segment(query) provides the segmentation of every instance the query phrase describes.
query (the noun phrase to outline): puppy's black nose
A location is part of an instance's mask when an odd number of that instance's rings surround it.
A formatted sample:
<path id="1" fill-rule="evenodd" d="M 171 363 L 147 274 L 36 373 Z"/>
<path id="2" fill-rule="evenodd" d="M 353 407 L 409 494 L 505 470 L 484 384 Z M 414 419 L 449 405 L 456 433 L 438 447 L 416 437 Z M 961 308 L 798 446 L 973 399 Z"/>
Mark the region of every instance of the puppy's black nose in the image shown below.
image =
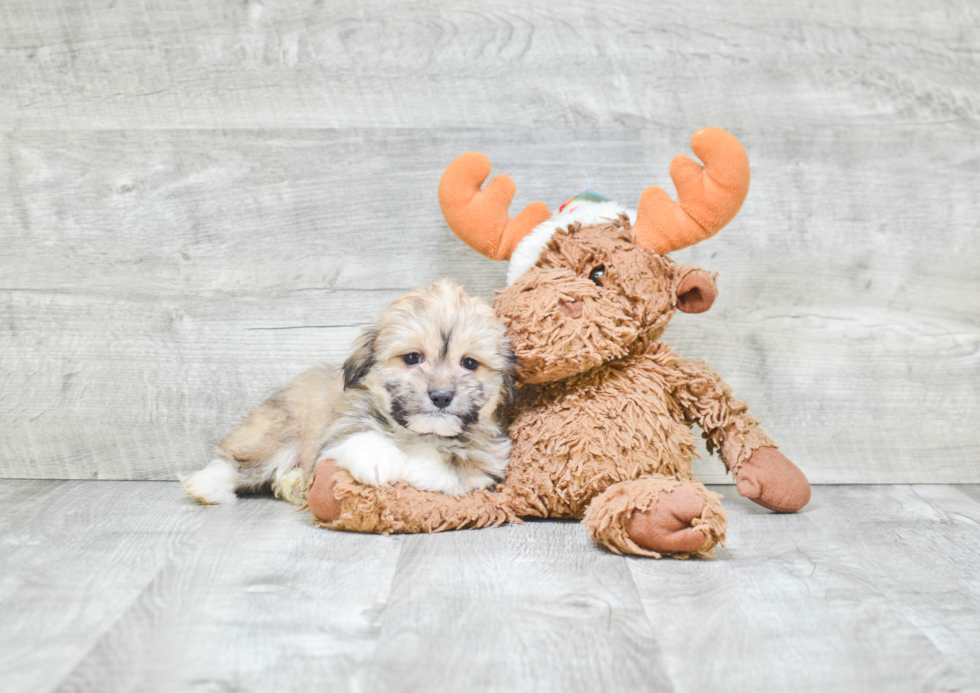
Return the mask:
<path id="1" fill-rule="evenodd" d="M 443 390 L 438 391 L 430 391 L 429 394 L 431 400 L 438 408 L 443 409 L 447 407 L 452 401 L 454 396 L 454 392 Z"/>

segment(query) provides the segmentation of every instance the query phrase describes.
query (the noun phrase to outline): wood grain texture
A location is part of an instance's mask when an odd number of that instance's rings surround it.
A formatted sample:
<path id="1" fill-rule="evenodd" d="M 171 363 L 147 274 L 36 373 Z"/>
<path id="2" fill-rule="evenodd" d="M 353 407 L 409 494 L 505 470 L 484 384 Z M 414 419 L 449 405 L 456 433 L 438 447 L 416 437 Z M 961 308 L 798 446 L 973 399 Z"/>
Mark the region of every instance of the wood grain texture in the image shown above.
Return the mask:
<path id="1" fill-rule="evenodd" d="M 665 337 L 685 356 L 704 359 L 725 377 L 785 451 L 816 483 L 979 482 L 980 394 L 980 218 L 978 138 L 978 6 L 960 2 L 710 3 L 697 9 L 664 3 L 471 3 L 155 2 L 106 4 L 16 0 L 0 8 L 0 424 L 0 477 L 166 479 L 205 463 L 211 447 L 265 396 L 312 362 L 342 359 L 356 333 L 399 293 L 444 275 L 464 280 L 471 292 L 488 297 L 504 282 L 504 267 L 475 256 L 443 225 L 434 194 L 443 166 L 462 150 L 482 150 L 519 184 L 514 209 L 539 198 L 553 207 L 587 187 L 633 205 L 648 184 L 670 185 L 666 167 L 701 124 L 724 126 L 742 138 L 753 165 L 753 188 L 739 217 L 720 235 L 674 257 L 719 273 L 720 299 L 710 314 L 678 317 Z M 709 483 L 728 480 L 719 462 L 707 459 L 696 468 Z"/>
<path id="2" fill-rule="evenodd" d="M 361 681 L 372 674 L 368 661 L 373 655 L 400 548 L 400 539 L 348 533 L 329 533 L 313 526 L 307 513 L 295 513 L 295 507 L 270 498 L 252 498 L 230 507 L 197 507 L 172 484 L 168 484 L 174 505 L 192 505 L 209 520 L 156 576 L 118 622 L 93 645 L 86 658 L 57 686 L 59 691 L 202 690 L 308 691 L 312 686 L 341 691 L 364 690 Z"/>
<path id="3" fill-rule="evenodd" d="M 732 518 L 727 547 L 715 563 L 628 561 L 653 627 L 660 635 L 666 664 L 681 691 L 709 690 L 723 676 L 727 690 L 757 690 L 760 685 L 773 690 L 816 691 L 908 690 L 970 690 L 980 678 L 980 575 L 977 570 L 980 547 L 977 501 L 952 486 L 837 486 L 816 488 L 811 505 L 799 515 L 775 516 L 740 498 L 725 502 Z M 711 651 L 711 663 L 701 668 L 691 666 L 692 653 Z M 691 620 L 703 626 L 692 632 Z"/>
<path id="4" fill-rule="evenodd" d="M 676 3 L 633 0 L 605 3 L 502 0 L 489 6 L 474 0 L 327 2 L 310 0 L 197 3 L 190 0 L 81 5 L 61 0 L 12 0 L 4 3 L 0 32 L 3 66 L 11 84 L 0 96 L 7 128 L 74 129 L 146 128 L 413 127 L 643 127 L 737 120 L 737 130 L 821 128 L 836 124 L 863 124 L 874 131 L 882 122 L 933 123 L 977 118 L 975 33 L 980 22 L 980 7 L 961 0 L 851 3 L 829 0 L 806 4 L 777 2 L 712 2 L 691 8 Z"/>
<path id="5" fill-rule="evenodd" d="M 208 518 L 190 503 L 181 503 L 175 484 L 110 482 L 71 482 L 4 480 L 0 482 L 0 618 L 0 686 L 5 691 L 50 691 L 87 656 L 100 637 L 115 625 L 178 549 Z"/>
<path id="6" fill-rule="evenodd" d="M 808 508 L 798 515 L 777 516 L 740 499 L 726 499 L 731 521 L 728 542 L 711 562 L 617 557 L 593 544 L 579 522 L 544 522 L 440 535 L 385 537 L 334 532 L 309 526 L 308 516 L 267 497 L 249 497 L 230 507 L 198 506 L 186 499 L 175 482 L 0 481 L 0 624 L 0 680 L 5 693 L 224 690 L 251 691 L 461 691 L 727 690 L 874 691 L 973 690 L 980 670 L 980 486 L 820 486 Z"/>
<path id="7" fill-rule="evenodd" d="M 623 559 L 596 548 L 580 523 L 534 522 L 484 531 L 412 536 L 404 539 L 390 599 L 385 610 L 368 689 L 380 691 L 445 691 L 484 690 L 515 691 L 586 691 L 601 682 L 604 690 L 630 691 L 671 690 L 672 685 L 662 661 L 656 635 L 639 615 L 643 609 Z"/>

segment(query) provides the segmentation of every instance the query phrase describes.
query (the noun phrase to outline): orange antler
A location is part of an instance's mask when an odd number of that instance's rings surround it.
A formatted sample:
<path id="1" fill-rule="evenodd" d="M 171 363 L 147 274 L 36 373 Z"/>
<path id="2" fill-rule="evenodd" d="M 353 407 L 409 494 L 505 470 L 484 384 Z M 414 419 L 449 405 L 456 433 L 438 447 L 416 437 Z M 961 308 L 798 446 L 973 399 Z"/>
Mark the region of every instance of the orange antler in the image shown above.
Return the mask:
<path id="1" fill-rule="evenodd" d="M 441 178 L 438 190 L 439 201 L 446 223 L 467 244 L 481 254 L 495 260 L 508 259 L 520 240 L 531 232 L 537 225 L 550 218 L 551 214 L 547 206 L 539 201 L 528 205 L 514 218 L 509 217 L 509 208 L 516 190 L 514 182 L 506 175 L 496 176 L 484 189 L 479 189 L 491 172 L 491 163 L 487 157 L 477 152 L 469 152 L 458 157 L 447 167 Z"/>
<path id="2" fill-rule="evenodd" d="M 634 238 L 639 245 L 660 254 L 671 252 L 697 243 L 715 234 L 736 216 L 747 194 L 750 178 L 748 158 L 740 142 L 728 132 L 715 128 L 702 128 L 692 136 L 691 145 L 694 152 L 704 163 L 704 168 L 682 154 L 675 157 L 670 166 L 670 173 L 676 187 L 679 203 L 674 202 L 660 186 L 650 186 L 641 194 L 634 231 Z"/>

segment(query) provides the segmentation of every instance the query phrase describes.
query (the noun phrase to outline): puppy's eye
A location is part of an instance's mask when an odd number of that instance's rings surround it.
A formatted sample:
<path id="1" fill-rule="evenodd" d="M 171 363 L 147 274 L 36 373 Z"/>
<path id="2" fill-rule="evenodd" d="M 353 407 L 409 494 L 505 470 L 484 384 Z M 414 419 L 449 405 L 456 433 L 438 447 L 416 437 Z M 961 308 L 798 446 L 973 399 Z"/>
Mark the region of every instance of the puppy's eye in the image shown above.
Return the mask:
<path id="1" fill-rule="evenodd" d="M 604 266 L 598 266 L 591 271 L 589 276 L 590 280 L 594 282 L 598 286 L 602 286 L 601 280 L 606 274 L 606 270 Z"/>
<path id="2" fill-rule="evenodd" d="M 471 371 L 475 371 L 480 365 L 475 359 L 468 357 L 462 358 L 461 364 L 463 367 Z"/>
<path id="3" fill-rule="evenodd" d="M 424 360 L 421 354 L 413 352 L 402 356 L 402 359 L 405 364 L 410 366 L 419 364 Z"/>

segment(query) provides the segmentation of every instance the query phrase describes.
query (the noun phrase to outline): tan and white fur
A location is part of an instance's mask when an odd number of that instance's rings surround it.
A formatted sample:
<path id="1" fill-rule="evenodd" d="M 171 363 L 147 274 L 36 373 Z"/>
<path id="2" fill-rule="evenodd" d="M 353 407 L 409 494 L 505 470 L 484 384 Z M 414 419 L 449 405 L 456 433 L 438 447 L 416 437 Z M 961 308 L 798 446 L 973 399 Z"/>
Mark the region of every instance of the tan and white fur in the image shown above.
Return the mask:
<path id="1" fill-rule="evenodd" d="M 270 487 L 279 498 L 298 504 L 304 503 L 308 480 L 317 462 L 328 457 L 362 483 L 381 487 L 403 481 L 417 489 L 456 495 L 490 487 L 504 477 L 511 447 L 501 409 L 513 395 L 515 362 L 503 327 L 487 303 L 467 296 L 459 286 L 442 279 L 396 300 L 358 340 L 354 352 L 341 367 L 322 365 L 306 371 L 249 413 L 245 421 L 216 447 L 215 457 L 206 468 L 181 479 L 186 492 L 205 504 L 234 502 L 237 491 L 252 491 Z"/>

